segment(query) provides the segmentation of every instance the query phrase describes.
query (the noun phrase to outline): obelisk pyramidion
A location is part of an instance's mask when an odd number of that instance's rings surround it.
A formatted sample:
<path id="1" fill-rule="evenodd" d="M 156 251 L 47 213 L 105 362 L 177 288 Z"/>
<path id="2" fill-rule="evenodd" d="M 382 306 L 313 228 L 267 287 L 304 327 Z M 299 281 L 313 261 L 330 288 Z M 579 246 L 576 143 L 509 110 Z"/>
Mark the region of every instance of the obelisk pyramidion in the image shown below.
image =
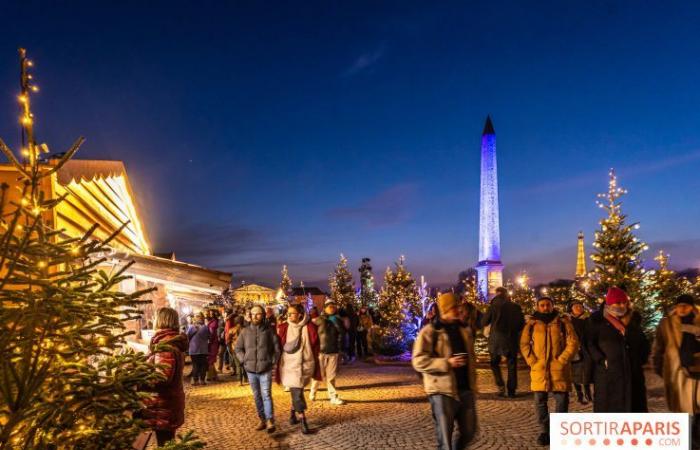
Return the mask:
<path id="1" fill-rule="evenodd" d="M 496 134 L 490 116 L 487 117 L 482 136 L 481 155 L 480 196 L 479 247 L 479 261 L 476 268 L 478 276 L 479 289 L 485 298 L 490 298 L 495 293 L 495 289 L 503 284 L 502 271 L 504 266 L 501 261 L 500 246 L 499 212 L 496 143 Z"/>

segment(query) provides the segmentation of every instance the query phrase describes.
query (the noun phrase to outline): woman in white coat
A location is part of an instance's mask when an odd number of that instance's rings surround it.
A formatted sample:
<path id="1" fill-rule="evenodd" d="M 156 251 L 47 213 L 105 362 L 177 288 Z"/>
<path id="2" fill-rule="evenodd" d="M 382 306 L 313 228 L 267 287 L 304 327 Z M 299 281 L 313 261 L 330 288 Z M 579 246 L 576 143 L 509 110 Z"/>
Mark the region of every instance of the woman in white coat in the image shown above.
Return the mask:
<path id="1" fill-rule="evenodd" d="M 276 380 L 290 390 L 292 401 L 292 407 L 290 419 L 291 424 L 302 424 L 302 433 L 309 434 L 309 429 L 305 414 L 306 404 L 304 397 L 304 387 L 309 384 L 312 378 L 320 380 L 320 367 L 318 363 L 319 343 L 317 328 L 310 320 L 301 304 L 290 305 L 287 316 L 287 321 L 278 326 L 278 334 L 280 341 L 280 345 L 283 349 L 277 372 Z"/>

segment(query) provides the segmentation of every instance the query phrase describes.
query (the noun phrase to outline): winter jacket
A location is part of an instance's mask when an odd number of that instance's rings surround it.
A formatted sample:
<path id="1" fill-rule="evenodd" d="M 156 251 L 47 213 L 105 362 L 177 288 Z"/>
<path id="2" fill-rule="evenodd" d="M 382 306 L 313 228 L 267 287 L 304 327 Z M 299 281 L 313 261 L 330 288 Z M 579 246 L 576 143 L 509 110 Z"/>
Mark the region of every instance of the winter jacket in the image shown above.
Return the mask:
<path id="1" fill-rule="evenodd" d="M 207 325 L 209 329 L 210 333 L 209 341 L 208 346 L 208 364 L 211 365 L 215 363 L 217 359 L 219 347 L 219 332 L 218 334 L 219 322 L 217 318 L 213 318 L 209 320 Z"/>
<path id="2" fill-rule="evenodd" d="M 320 343 L 316 325 L 310 322 L 306 316 L 303 321 L 298 324 L 291 324 L 287 321 L 280 323 L 278 327 L 278 335 L 280 346 L 282 353 L 275 375 L 276 382 L 288 387 L 300 388 L 306 386 L 312 378 L 322 382 L 319 360 Z M 288 331 L 290 327 L 301 327 L 300 334 L 301 344 L 296 352 L 290 353 L 284 351 L 284 347 L 287 342 Z"/>
<path id="3" fill-rule="evenodd" d="M 663 377 L 667 404 L 670 411 L 675 412 L 683 412 L 691 414 L 700 414 L 700 380 L 691 376 L 688 370 L 682 366 L 679 352 L 682 338 L 681 321 L 678 315 L 672 313 L 667 317 L 663 318 L 658 327 L 653 349 L 652 359 L 656 373 Z M 693 326 L 700 328 L 700 311 L 696 310 Z M 695 366 L 700 366 L 700 354 L 695 354 Z"/>
<path id="4" fill-rule="evenodd" d="M 209 345 L 210 333 L 209 328 L 205 325 L 190 325 L 187 331 L 187 336 L 189 339 L 189 355 L 206 355 L 209 351 Z"/>
<path id="5" fill-rule="evenodd" d="M 264 320 L 261 324 L 257 325 L 251 324 L 242 329 L 234 347 L 235 354 L 247 372 L 260 374 L 270 371 L 280 358 L 281 351 L 278 339 L 274 329 Z"/>
<path id="6" fill-rule="evenodd" d="M 626 324 L 625 335 L 621 334 L 604 316 L 603 311 L 596 311 L 589 317 L 586 329 L 586 349 L 591 358 L 593 367 L 594 397 L 593 412 L 648 412 L 643 367 L 650 355 L 650 345 L 641 328 L 641 316 L 635 311 L 631 310 L 621 321 Z"/>
<path id="7" fill-rule="evenodd" d="M 586 351 L 585 340 L 585 332 L 587 316 L 583 315 L 578 317 L 569 316 L 578 338 L 580 344 L 577 354 L 573 356 L 571 360 L 572 374 L 572 382 L 577 384 L 586 385 L 591 383 L 591 377 L 592 379 L 590 357 Z"/>
<path id="8" fill-rule="evenodd" d="M 158 365 L 157 370 L 166 378 L 151 388 L 156 397 L 144 401 L 146 407 L 143 416 L 147 424 L 153 429 L 174 431 L 184 423 L 185 396 L 183 386 L 184 353 L 188 346 L 187 337 L 175 330 L 161 329 L 156 332 L 149 345 L 149 362 Z"/>
<path id="9" fill-rule="evenodd" d="M 324 314 L 314 320 L 314 322 L 317 326 L 320 340 L 320 352 L 324 354 L 336 354 L 341 352 L 345 331 L 342 321 L 342 318 L 337 315 L 333 316 L 329 316 Z"/>
<path id="10" fill-rule="evenodd" d="M 507 356 L 516 355 L 519 351 L 519 340 L 524 324 L 524 317 L 520 306 L 500 295 L 493 298 L 489 307 L 486 313 L 482 318 L 482 327 L 490 326 L 490 330 L 488 340 L 488 347 L 490 355 L 498 355 Z"/>
<path id="11" fill-rule="evenodd" d="M 557 315 L 554 319 L 547 323 L 533 316 L 526 324 L 523 330 L 520 341 L 520 347 L 522 354 L 530 368 L 531 390 L 535 392 L 568 392 L 571 387 L 571 369 L 570 360 L 577 352 L 579 348 L 579 342 L 574 328 L 570 320 L 566 317 Z"/>
<path id="12" fill-rule="evenodd" d="M 457 382 L 453 369 L 447 360 L 453 355 L 448 335 L 440 321 L 436 320 L 424 327 L 420 332 L 413 346 L 412 363 L 414 369 L 423 374 L 424 389 L 427 395 L 439 394 L 446 395 L 458 400 Z M 471 331 L 466 327 L 460 327 L 467 351 L 468 357 L 467 369 L 468 371 L 469 385 L 472 391 L 476 393 L 476 363 L 474 349 L 474 344 Z"/>

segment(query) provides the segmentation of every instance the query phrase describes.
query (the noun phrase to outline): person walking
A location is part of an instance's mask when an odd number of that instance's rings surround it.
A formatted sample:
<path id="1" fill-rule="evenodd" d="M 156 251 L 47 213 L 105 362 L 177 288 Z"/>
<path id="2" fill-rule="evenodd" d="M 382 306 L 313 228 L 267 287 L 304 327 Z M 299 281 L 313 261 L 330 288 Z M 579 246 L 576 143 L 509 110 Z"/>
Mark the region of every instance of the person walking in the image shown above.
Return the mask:
<path id="1" fill-rule="evenodd" d="M 144 400 L 146 407 L 144 414 L 144 420 L 155 432 L 158 446 L 163 446 L 169 441 L 175 438 L 175 432 L 184 422 L 185 398 L 183 383 L 183 374 L 185 359 L 185 355 L 188 345 L 187 337 L 179 331 L 180 325 L 177 311 L 171 308 L 165 307 L 158 310 L 155 325 L 156 331 L 149 344 L 149 360 L 163 376 L 163 380 L 154 385 L 151 389 L 155 393 L 155 397 Z"/>
<path id="2" fill-rule="evenodd" d="M 499 396 L 512 398 L 516 397 L 517 383 L 517 356 L 519 352 L 519 340 L 524 324 L 524 316 L 520 306 L 512 302 L 507 290 L 500 286 L 496 291 L 497 295 L 492 299 L 489 308 L 482 318 L 482 328 L 489 327 L 488 336 L 488 348 L 490 355 L 490 366 L 496 383 L 499 389 Z M 501 358 L 506 357 L 508 378 L 506 386 L 503 379 L 500 367 Z"/>
<path id="3" fill-rule="evenodd" d="M 700 448 L 700 316 L 695 298 L 691 295 L 683 294 L 675 299 L 675 304 L 666 317 L 662 319 L 658 326 L 653 348 L 652 357 L 655 372 L 663 378 L 667 405 L 670 412 L 681 412 L 691 414 L 693 421 L 691 441 L 694 449 Z"/>
<path id="4" fill-rule="evenodd" d="M 207 371 L 210 333 L 209 327 L 205 323 L 205 319 L 203 313 L 199 313 L 193 318 L 193 322 L 188 329 L 187 334 L 189 341 L 189 352 L 192 362 L 192 385 L 197 386 L 206 384 L 205 380 Z"/>
<path id="5" fill-rule="evenodd" d="M 318 357 L 320 348 L 318 334 L 316 326 L 310 322 L 309 316 L 304 314 L 304 307 L 298 304 L 294 304 L 289 307 L 287 315 L 287 321 L 282 323 L 278 327 L 278 334 L 282 355 L 276 373 L 276 381 L 289 389 L 291 395 L 292 405 L 290 420 L 290 424 L 295 425 L 301 423 L 302 434 L 309 434 L 309 429 L 306 414 L 307 406 L 304 397 L 304 387 L 308 385 L 312 378 L 321 379 Z"/>
<path id="6" fill-rule="evenodd" d="M 357 354 L 358 358 L 363 359 L 368 356 L 369 352 L 368 345 L 368 334 L 373 325 L 371 317 L 368 312 L 366 307 L 362 306 L 360 309 L 358 318 L 357 337 Z"/>
<path id="7" fill-rule="evenodd" d="M 210 333 L 208 347 L 208 361 L 207 359 L 208 366 L 207 379 L 210 381 L 218 381 L 216 365 L 219 349 L 219 327 L 218 310 L 210 309 L 207 312 L 207 323 Z"/>
<path id="8" fill-rule="evenodd" d="M 337 314 L 337 306 L 331 298 L 325 301 L 324 310 L 324 314 L 315 319 L 314 323 L 317 324 L 320 343 L 320 353 L 319 357 L 320 369 L 322 380 L 326 382 L 331 405 L 344 405 L 345 403 L 338 395 L 336 384 L 336 380 L 340 359 L 340 353 L 342 349 L 344 330 L 343 324 Z M 313 401 L 316 397 L 319 385 L 319 380 L 313 379 L 311 383 L 310 394 L 309 398 Z"/>
<path id="9" fill-rule="evenodd" d="M 536 414 L 541 430 L 537 440 L 537 445 L 549 445 L 549 421 L 548 398 L 550 392 L 555 401 L 555 412 L 560 413 L 568 412 L 569 398 L 569 391 L 571 387 L 571 359 L 577 354 L 579 347 L 578 337 L 572 323 L 567 316 L 562 316 L 554 308 L 552 300 L 548 297 L 542 297 L 537 301 L 536 310 L 524 326 L 520 340 L 520 350 L 525 360 L 530 367 L 531 389 L 534 394 Z"/>
<path id="10" fill-rule="evenodd" d="M 357 358 L 356 350 L 358 329 L 359 323 L 359 319 L 357 314 L 353 306 L 350 303 L 346 308 L 346 315 L 347 319 L 346 324 L 348 356 L 349 362 L 354 362 Z"/>
<path id="11" fill-rule="evenodd" d="M 443 293 L 437 299 L 439 316 L 421 330 L 414 344 L 412 355 L 412 366 L 423 375 L 424 389 L 430 402 L 437 438 L 438 450 L 463 450 L 473 439 L 477 430 L 477 419 L 475 398 L 476 390 L 476 364 L 472 334 L 470 330 L 461 323 L 462 305 L 454 293 Z M 460 435 L 453 440 L 455 422 Z"/>
<path id="12" fill-rule="evenodd" d="M 229 352 L 231 356 L 232 371 L 232 375 L 237 375 L 239 379 L 239 385 L 242 385 L 245 379 L 247 382 L 247 374 L 240 361 L 235 356 L 234 346 L 243 328 L 244 320 L 242 315 L 235 315 L 233 318 L 233 322 L 229 327 L 226 333 L 225 341 L 229 349 Z"/>
<path id="13" fill-rule="evenodd" d="M 617 287 L 611 287 L 606 295 L 604 308 L 591 314 L 586 328 L 586 350 L 592 359 L 594 388 L 593 412 L 648 412 L 647 397 L 643 367 L 649 357 L 651 345 L 641 329 L 641 315 L 632 309 L 629 298 L 624 290 Z"/>
<path id="14" fill-rule="evenodd" d="M 578 352 L 574 356 L 571 361 L 572 373 L 572 380 L 577 396 L 577 400 L 580 404 L 585 405 L 592 401 L 591 386 L 591 369 L 590 358 L 585 349 L 585 331 L 587 316 L 584 306 L 580 301 L 572 301 L 568 307 L 570 318 L 580 344 Z"/>
<path id="15" fill-rule="evenodd" d="M 271 394 L 272 372 L 273 367 L 279 360 L 281 352 L 278 338 L 274 328 L 265 320 L 265 310 L 260 306 L 253 306 L 250 311 L 251 323 L 242 329 L 234 347 L 235 355 L 241 363 L 247 374 L 260 422 L 255 429 L 259 431 L 266 429 L 268 433 L 273 433 L 275 429 L 273 403 Z"/>

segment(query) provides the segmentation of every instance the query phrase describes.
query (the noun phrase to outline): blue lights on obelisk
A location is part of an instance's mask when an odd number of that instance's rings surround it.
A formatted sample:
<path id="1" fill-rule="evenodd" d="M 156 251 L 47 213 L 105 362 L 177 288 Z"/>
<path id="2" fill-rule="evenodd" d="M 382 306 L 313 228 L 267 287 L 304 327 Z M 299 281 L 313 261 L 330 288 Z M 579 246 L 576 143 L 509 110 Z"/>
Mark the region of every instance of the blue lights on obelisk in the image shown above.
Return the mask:
<path id="1" fill-rule="evenodd" d="M 479 289 L 485 298 L 490 298 L 494 293 L 496 288 L 503 285 L 502 276 L 503 264 L 501 264 L 498 189 L 496 146 L 496 134 L 490 116 L 488 116 L 482 134 L 481 157 L 479 242 L 479 261 L 476 267 L 478 278 Z"/>

